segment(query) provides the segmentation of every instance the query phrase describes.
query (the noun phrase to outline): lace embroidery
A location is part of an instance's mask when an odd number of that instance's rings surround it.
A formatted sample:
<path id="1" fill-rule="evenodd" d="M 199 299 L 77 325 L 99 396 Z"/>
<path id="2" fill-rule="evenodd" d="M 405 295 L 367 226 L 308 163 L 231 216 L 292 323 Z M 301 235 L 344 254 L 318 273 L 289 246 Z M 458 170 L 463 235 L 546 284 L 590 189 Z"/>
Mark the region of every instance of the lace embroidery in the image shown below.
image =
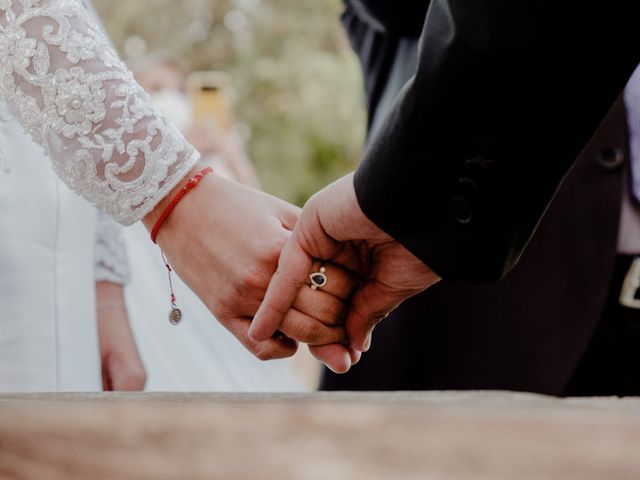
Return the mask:
<path id="1" fill-rule="evenodd" d="M 55 171 L 72 189 L 123 224 L 130 224 L 146 215 L 188 172 L 199 159 L 199 155 L 186 141 L 180 132 L 152 107 L 148 96 L 135 81 L 98 26 L 91 22 L 80 0 L 0 0 L 0 93 L 16 112 L 22 124 L 35 141 L 43 146 L 52 160 Z"/>
<path id="2" fill-rule="evenodd" d="M 126 284 L 129 278 L 129 272 L 125 241 L 124 238 L 124 228 L 103 212 L 98 212 L 96 231 L 96 238 L 94 254 L 94 263 L 95 281 L 105 281 L 122 285 Z"/>

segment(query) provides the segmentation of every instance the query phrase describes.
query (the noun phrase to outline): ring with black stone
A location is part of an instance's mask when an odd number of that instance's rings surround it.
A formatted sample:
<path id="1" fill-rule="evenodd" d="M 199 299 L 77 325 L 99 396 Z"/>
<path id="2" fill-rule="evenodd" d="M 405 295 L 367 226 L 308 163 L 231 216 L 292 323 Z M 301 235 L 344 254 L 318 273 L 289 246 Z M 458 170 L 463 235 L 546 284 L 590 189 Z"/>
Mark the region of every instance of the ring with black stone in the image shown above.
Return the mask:
<path id="1" fill-rule="evenodd" d="M 321 288 L 327 285 L 328 279 L 326 273 L 326 268 L 323 266 L 321 266 L 318 271 L 310 274 L 309 276 L 311 284 L 310 286 L 312 290 L 316 290 Z"/>

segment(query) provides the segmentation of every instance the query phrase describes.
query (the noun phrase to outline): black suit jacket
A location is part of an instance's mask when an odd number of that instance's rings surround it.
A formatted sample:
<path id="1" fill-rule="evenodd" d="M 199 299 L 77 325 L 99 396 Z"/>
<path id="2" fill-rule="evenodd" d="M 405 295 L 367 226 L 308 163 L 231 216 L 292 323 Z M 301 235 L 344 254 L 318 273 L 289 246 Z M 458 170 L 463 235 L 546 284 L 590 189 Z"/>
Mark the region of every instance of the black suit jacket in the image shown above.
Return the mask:
<path id="1" fill-rule="evenodd" d="M 626 175 L 622 158 L 610 153 L 626 147 L 626 117 L 623 104 L 618 103 L 570 172 L 518 264 L 505 278 L 492 285 L 474 285 L 444 281 L 406 302 L 376 328 L 371 349 L 347 374 L 339 376 L 326 371 L 322 387 L 331 390 L 352 390 L 493 389 L 527 391 L 556 395 L 572 394 L 571 380 L 600 322 L 614 268 L 622 187 Z"/>
<path id="2" fill-rule="evenodd" d="M 570 381 L 599 324 L 614 268 L 625 155 L 616 155 L 615 151 L 626 152 L 626 115 L 623 103 L 619 102 L 575 164 L 553 202 L 520 262 L 507 277 L 492 285 L 474 285 L 446 280 L 404 304 L 377 328 L 371 351 L 346 375 L 325 374 L 324 389 L 500 389 L 521 390 L 560 395 L 571 393 Z M 389 71 L 398 51 L 399 36 L 371 25 L 359 9 L 349 4 L 344 20 L 354 47 L 362 59 L 371 116 L 377 113 L 380 98 L 385 88 L 394 93 L 402 84 L 387 82 Z M 488 222 L 487 199 L 506 190 L 495 182 L 502 163 L 510 161 L 517 163 L 540 148 L 535 143 L 523 154 L 504 159 L 504 149 L 492 141 L 478 157 L 461 162 L 470 173 L 457 183 L 458 196 L 469 202 L 472 218 L 468 223 L 459 223 L 455 217 L 460 211 L 445 211 L 458 226 L 454 233 L 461 236 L 469 225 L 468 236 L 478 235 L 472 224 L 479 208 L 480 220 Z M 504 199 L 504 205 L 495 203 L 497 209 L 519 209 L 525 200 L 511 196 Z M 517 176 L 524 193 L 535 190 L 537 178 Z M 544 164 L 562 157 L 559 150 L 540 160 L 540 172 L 548 172 Z M 370 139 L 374 144 L 367 155 L 379 155 L 376 144 L 385 140 L 379 136 Z M 533 125 L 525 118 L 520 124 L 537 132 L 546 126 Z M 417 230 L 427 220 L 415 209 Z M 512 101 L 528 104 L 524 91 Z M 406 151 L 406 155 L 419 160 L 421 151 Z M 455 142 L 455 132 L 446 137 L 453 146 Z M 392 216 L 395 212 L 379 210 L 378 214 Z M 387 129 L 393 128 L 393 116 L 387 123 Z M 442 196 L 447 188 L 435 186 Z M 510 225 L 504 224 L 494 228 L 509 229 Z M 412 59 L 404 59 L 406 64 L 413 65 Z M 396 198 L 386 197 L 394 205 Z"/>
<path id="3" fill-rule="evenodd" d="M 446 0 L 398 2 L 379 0 L 352 0 L 350 5 L 366 23 L 392 37 L 396 31 L 412 31 L 416 18 L 424 18 L 417 73 L 401 93 L 382 128 L 374 135 L 354 179 L 358 201 L 368 217 L 409 249 L 444 278 L 483 283 L 497 281 L 516 263 L 564 176 L 618 96 L 640 58 L 636 31 L 639 7 L 632 1 L 591 2 L 538 0 Z"/>

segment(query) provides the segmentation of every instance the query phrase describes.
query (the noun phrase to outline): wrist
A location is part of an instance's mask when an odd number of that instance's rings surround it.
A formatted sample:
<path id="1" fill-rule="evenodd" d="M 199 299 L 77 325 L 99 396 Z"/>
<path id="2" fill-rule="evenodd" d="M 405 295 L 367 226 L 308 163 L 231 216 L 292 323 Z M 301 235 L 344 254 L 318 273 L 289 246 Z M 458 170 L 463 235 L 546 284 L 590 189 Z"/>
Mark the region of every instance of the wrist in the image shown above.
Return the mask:
<path id="1" fill-rule="evenodd" d="M 171 203 L 184 187 L 189 178 L 193 178 L 206 167 L 199 161 L 192 169 L 188 171 L 178 184 L 164 196 L 160 202 L 142 219 L 142 223 L 149 232 L 151 232 Z M 170 229 L 172 214 L 165 221 L 161 230 L 166 230 Z M 179 204 L 174 207 L 176 211 L 180 206 Z"/>
<path id="2" fill-rule="evenodd" d="M 96 310 L 114 310 L 121 309 L 126 310 L 126 305 L 123 286 L 109 282 L 104 281 L 96 282 Z"/>
<path id="3" fill-rule="evenodd" d="M 126 310 L 126 305 L 123 303 L 98 303 L 96 306 L 97 310 Z"/>
<path id="4" fill-rule="evenodd" d="M 346 207 L 348 210 L 348 216 L 353 222 L 354 228 L 362 232 L 366 232 L 367 236 L 388 236 L 378 225 L 371 221 L 362 209 L 358 200 L 355 187 L 355 173 L 350 173 L 346 179 Z"/>
<path id="5" fill-rule="evenodd" d="M 354 183 L 354 173 L 350 173 L 335 182 L 317 194 L 321 197 L 318 207 L 320 218 L 324 219 L 323 226 L 336 240 L 344 241 L 353 240 L 366 240 L 376 243 L 388 241 L 392 239 L 388 234 L 369 219 L 362 209 L 356 195 Z"/>

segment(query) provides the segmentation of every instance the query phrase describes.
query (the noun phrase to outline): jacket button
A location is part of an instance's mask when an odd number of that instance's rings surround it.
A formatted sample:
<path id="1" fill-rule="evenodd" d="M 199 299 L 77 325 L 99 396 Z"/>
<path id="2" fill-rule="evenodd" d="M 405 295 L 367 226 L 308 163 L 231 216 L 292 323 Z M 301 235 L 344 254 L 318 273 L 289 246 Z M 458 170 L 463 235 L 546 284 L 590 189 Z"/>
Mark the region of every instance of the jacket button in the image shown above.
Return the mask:
<path id="1" fill-rule="evenodd" d="M 622 149 L 618 147 L 613 147 L 607 146 L 600 150 L 596 155 L 596 162 L 603 170 L 610 171 L 616 170 L 621 167 L 624 162 L 624 153 Z"/>
<path id="2" fill-rule="evenodd" d="M 450 203 L 450 211 L 453 218 L 457 223 L 462 224 L 467 224 L 471 221 L 472 217 L 472 209 L 470 203 L 464 198 L 459 196 L 453 198 Z"/>

